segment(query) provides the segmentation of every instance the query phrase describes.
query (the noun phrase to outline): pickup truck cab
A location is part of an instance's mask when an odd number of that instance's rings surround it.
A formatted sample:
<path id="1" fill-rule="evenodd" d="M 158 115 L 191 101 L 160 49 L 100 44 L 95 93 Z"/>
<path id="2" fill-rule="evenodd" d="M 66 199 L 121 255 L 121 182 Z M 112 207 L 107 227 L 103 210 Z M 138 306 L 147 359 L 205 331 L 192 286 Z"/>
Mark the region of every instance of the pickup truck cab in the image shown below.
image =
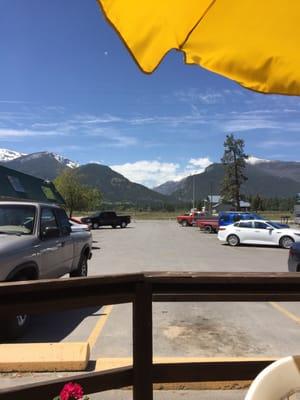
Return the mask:
<path id="1" fill-rule="evenodd" d="M 72 232 L 68 218 L 65 211 L 57 205 L 45 203 L 0 201 L 0 281 L 17 281 L 58 278 L 68 273 L 72 277 L 87 276 L 88 268 L 87 264 L 92 255 L 92 237 L 89 231 Z M 15 317 L 5 323 L 6 330 L 12 332 L 12 336 L 19 336 L 29 321 L 29 315 Z M 1 320 L 0 325 L 3 325 Z"/>
<path id="2" fill-rule="evenodd" d="M 192 226 L 196 225 L 196 221 L 199 219 L 203 218 L 206 214 L 204 212 L 198 211 L 193 211 L 191 212 L 186 213 L 183 215 L 177 216 L 177 221 L 181 226 L 185 227 Z"/>
<path id="3" fill-rule="evenodd" d="M 122 228 L 126 228 L 127 226 L 131 221 L 131 217 L 127 215 L 123 216 L 119 216 L 113 211 L 104 211 L 100 212 L 97 212 L 90 216 L 81 218 L 82 223 L 90 225 L 93 229 L 97 229 L 101 227 L 102 226 L 110 226 L 115 229 L 118 225 Z"/>

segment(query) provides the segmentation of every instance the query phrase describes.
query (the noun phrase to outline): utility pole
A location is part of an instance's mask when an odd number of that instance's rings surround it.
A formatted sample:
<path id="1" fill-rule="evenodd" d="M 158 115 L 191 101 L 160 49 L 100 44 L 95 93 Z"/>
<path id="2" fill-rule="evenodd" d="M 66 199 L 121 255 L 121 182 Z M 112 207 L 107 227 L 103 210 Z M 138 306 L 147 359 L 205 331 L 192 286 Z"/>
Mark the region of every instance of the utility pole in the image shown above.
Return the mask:
<path id="1" fill-rule="evenodd" d="M 193 210 L 195 207 L 195 175 L 192 176 L 193 180 L 192 178 L 193 190 Z"/>
<path id="2" fill-rule="evenodd" d="M 210 215 L 212 215 L 212 195 L 213 197 L 212 192 L 212 182 L 210 182 L 210 204 L 209 202 L 210 206 Z"/>

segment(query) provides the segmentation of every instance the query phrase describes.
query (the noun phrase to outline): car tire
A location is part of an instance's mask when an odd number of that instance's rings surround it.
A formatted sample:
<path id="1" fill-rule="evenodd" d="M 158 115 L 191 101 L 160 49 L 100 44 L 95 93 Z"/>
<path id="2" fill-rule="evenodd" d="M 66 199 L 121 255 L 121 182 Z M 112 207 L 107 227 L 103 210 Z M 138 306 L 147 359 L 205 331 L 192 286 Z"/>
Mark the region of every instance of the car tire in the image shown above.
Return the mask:
<path id="1" fill-rule="evenodd" d="M 30 324 L 30 315 L 26 314 L 21 314 L 23 315 L 17 315 L 17 316 L 6 319 L 0 321 L 1 327 L 0 332 L 0 336 L 1 338 L 10 339 L 16 339 L 21 337 L 24 335 Z M 25 276 L 21 275 L 13 279 L 11 280 L 13 281 L 25 281 L 29 279 Z"/>
<path id="2" fill-rule="evenodd" d="M 289 236 L 284 236 L 280 239 L 279 243 L 280 247 L 286 249 L 290 249 L 290 248 L 294 242 L 294 239 Z"/>
<path id="3" fill-rule="evenodd" d="M 182 227 L 187 227 L 188 226 L 188 222 L 185 220 L 181 222 Z"/>
<path id="4" fill-rule="evenodd" d="M 234 247 L 239 245 L 240 243 L 240 241 L 237 235 L 232 234 L 227 237 L 227 242 L 230 246 Z"/>
<path id="5" fill-rule="evenodd" d="M 112 228 L 115 229 L 116 229 L 116 225 L 112 225 Z"/>
<path id="6" fill-rule="evenodd" d="M 98 229 L 99 227 L 99 225 L 96 221 L 94 224 L 93 222 L 93 226 L 92 224 L 93 229 Z"/>
<path id="7" fill-rule="evenodd" d="M 88 256 L 85 254 L 83 254 L 80 259 L 77 269 L 70 272 L 70 277 L 87 277 L 88 275 Z"/>
<path id="8" fill-rule="evenodd" d="M 120 225 L 121 228 L 126 228 L 127 224 L 125 221 L 122 221 Z"/>
<path id="9" fill-rule="evenodd" d="M 212 233 L 213 231 L 213 230 L 212 226 L 208 225 L 204 227 L 204 231 L 207 233 Z"/>

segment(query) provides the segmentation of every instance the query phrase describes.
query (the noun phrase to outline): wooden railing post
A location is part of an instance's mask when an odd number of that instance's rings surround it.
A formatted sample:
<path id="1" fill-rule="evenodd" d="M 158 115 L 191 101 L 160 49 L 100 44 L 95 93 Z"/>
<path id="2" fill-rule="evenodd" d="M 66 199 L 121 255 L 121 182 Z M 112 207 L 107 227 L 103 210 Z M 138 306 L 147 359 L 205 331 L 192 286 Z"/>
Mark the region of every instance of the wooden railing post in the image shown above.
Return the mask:
<path id="1" fill-rule="evenodd" d="M 153 379 L 152 373 L 153 367 L 153 349 L 152 326 L 152 291 L 151 284 L 146 282 L 136 283 L 136 294 L 133 303 L 133 400 L 153 400 L 153 389 L 152 385 Z"/>

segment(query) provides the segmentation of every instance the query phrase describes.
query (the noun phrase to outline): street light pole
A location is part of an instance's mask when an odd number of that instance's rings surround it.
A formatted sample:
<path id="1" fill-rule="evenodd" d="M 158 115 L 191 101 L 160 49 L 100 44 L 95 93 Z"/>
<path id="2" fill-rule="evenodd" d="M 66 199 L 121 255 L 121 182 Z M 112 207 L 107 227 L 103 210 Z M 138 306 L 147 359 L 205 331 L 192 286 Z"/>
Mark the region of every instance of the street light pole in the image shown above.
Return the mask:
<path id="1" fill-rule="evenodd" d="M 212 182 L 210 182 L 210 215 L 212 215 L 212 195 L 213 197 L 212 192 Z"/>
<path id="2" fill-rule="evenodd" d="M 195 207 L 195 175 L 192 176 L 193 180 L 192 179 L 193 186 L 193 210 Z"/>

